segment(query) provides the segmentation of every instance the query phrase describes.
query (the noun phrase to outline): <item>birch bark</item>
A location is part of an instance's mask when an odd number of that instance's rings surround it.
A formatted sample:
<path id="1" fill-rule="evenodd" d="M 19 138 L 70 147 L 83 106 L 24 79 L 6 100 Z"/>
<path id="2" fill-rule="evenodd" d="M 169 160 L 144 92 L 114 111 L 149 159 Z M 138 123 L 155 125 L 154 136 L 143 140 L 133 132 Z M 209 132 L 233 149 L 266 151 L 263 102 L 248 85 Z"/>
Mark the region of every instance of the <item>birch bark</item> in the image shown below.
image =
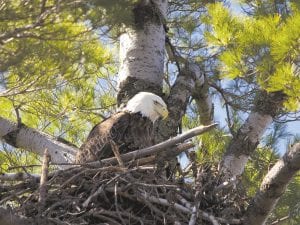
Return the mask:
<path id="1" fill-rule="evenodd" d="M 300 142 L 298 142 L 284 155 L 282 159 L 277 162 L 268 173 L 264 179 L 261 185 L 260 189 L 256 194 L 248 208 L 243 219 L 244 224 L 251 225 L 260 225 L 265 223 L 269 215 L 272 211 L 276 205 L 279 199 L 285 191 L 289 183 L 292 179 L 295 174 L 300 170 Z"/>
<path id="2" fill-rule="evenodd" d="M 77 149 L 75 148 L 55 140 L 55 138 L 49 135 L 28 127 L 24 125 L 18 127 L 18 125 L 4 118 L 0 117 L 0 138 L 4 140 L 7 143 L 15 147 L 24 149 L 35 153 L 41 156 L 44 154 L 45 149 L 48 149 L 48 151 L 51 156 L 52 162 L 57 163 L 63 163 L 72 162 L 73 158 L 76 153 Z"/>
<path id="3" fill-rule="evenodd" d="M 133 26 L 125 28 L 125 33 L 120 36 L 120 53 L 119 83 L 118 102 L 120 104 L 125 102 L 138 92 L 143 91 L 149 91 L 161 95 L 163 82 L 164 59 L 165 37 L 165 31 L 163 26 L 166 14 L 167 6 L 168 4 L 166 0 L 155 0 L 151 1 L 143 1 L 139 4 L 137 4 L 133 12 L 135 18 Z"/>
<path id="4" fill-rule="evenodd" d="M 280 92 L 272 93 L 260 92 L 257 94 L 257 98 L 255 102 L 254 107 L 248 118 L 231 141 L 223 157 L 220 167 L 221 171 L 225 174 L 225 179 L 234 178 L 242 174 L 245 166 L 250 156 L 255 150 L 264 133 L 268 126 L 272 123 L 273 119 L 279 112 L 282 106 L 285 96 Z"/>

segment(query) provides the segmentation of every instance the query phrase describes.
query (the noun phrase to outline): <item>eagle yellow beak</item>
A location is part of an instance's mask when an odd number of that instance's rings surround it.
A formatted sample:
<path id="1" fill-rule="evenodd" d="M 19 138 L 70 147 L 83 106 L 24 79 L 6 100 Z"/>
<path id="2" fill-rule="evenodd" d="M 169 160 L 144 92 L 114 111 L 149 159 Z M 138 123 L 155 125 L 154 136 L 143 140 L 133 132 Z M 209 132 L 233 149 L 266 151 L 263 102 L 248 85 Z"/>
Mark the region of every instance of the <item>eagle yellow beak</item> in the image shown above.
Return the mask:
<path id="1" fill-rule="evenodd" d="M 165 120 L 168 116 L 169 112 L 168 112 L 167 108 L 163 108 L 162 113 L 162 119 Z"/>

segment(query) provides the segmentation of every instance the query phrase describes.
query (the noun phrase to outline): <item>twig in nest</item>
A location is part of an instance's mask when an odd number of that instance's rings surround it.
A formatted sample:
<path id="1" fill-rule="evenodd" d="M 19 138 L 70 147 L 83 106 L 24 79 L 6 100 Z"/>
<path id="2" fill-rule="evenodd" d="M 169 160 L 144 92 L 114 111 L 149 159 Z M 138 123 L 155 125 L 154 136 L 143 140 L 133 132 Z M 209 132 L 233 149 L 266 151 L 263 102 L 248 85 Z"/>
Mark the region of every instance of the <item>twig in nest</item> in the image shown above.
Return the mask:
<path id="1" fill-rule="evenodd" d="M 39 211 L 40 217 L 45 205 L 45 201 L 46 197 L 47 189 L 46 185 L 48 177 L 48 172 L 50 160 L 51 160 L 50 155 L 47 149 L 45 149 L 42 166 L 42 170 L 40 182 L 39 197 L 38 201 L 39 203 Z"/>
<path id="2" fill-rule="evenodd" d="M 40 175 L 38 174 L 32 174 L 20 172 L 16 173 L 1 173 L 0 176 L 0 180 L 3 181 L 24 181 L 28 179 L 35 179 L 33 180 L 38 179 L 38 180 L 40 179 Z"/>
<path id="3" fill-rule="evenodd" d="M 202 186 L 201 177 L 201 172 L 199 167 L 197 171 L 197 176 L 195 182 L 195 186 L 196 190 L 195 195 L 195 203 L 192 209 L 192 213 L 189 221 L 189 225 L 193 225 L 197 223 L 196 222 L 198 215 L 198 211 L 197 209 L 199 208 L 200 204 L 199 198 L 201 193 L 201 184 Z M 216 224 L 214 223 L 213 223 L 214 225 Z"/>
<path id="4" fill-rule="evenodd" d="M 118 186 L 118 181 L 117 181 L 114 186 L 114 193 L 115 207 L 118 217 L 122 223 L 123 225 L 127 225 L 126 224 L 121 215 L 120 212 L 118 204 L 118 194 L 117 189 L 118 191 L 117 184 Z"/>
<path id="5" fill-rule="evenodd" d="M 115 142 L 114 141 L 110 141 L 110 145 L 112 146 L 112 150 L 118 162 L 120 167 L 125 167 L 124 164 L 124 163 L 120 155 L 119 149 Z"/>
<path id="6" fill-rule="evenodd" d="M 89 205 L 89 204 L 91 200 L 99 195 L 104 189 L 104 185 L 101 185 L 93 194 L 89 196 L 87 200 L 81 205 L 85 208 Z M 123 174 L 120 174 L 118 175 L 113 178 L 108 182 L 105 184 L 107 185 L 113 182 L 121 176 Z"/>
<path id="7" fill-rule="evenodd" d="M 141 193 L 141 195 L 144 199 L 149 201 L 155 203 L 166 206 L 173 207 L 182 212 L 190 214 L 192 210 L 184 206 L 177 203 L 171 203 L 167 200 L 165 199 L 152 196 L 145 192 L 143 193 Z"/>

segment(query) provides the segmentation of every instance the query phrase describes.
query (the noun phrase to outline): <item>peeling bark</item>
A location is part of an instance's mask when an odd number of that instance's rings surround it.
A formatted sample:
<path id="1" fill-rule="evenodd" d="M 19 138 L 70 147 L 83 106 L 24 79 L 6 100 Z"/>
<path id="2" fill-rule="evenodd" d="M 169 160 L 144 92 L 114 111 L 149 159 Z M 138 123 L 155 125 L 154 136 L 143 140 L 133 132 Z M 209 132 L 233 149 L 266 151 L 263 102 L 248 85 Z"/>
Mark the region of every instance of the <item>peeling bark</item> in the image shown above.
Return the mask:
<path id="1" fill-rule="evenodd" d="M 16 124 L 4 118 L 0 117 L 0 138 L 9 144 L 17 148 L 22 148 L 28 151 L 34 152 L 42 157 L 44 153 L 44 149 L 48 149 L 49 153 L 51 156 L 52 162 L 57 163 L 63 163 L 72 162 L 73 158 L 77 151 L 77 148 L 72 147 L 58 141 L 53 137 L 49 135 L 28 127 L 24 125 L 19 126 Z"/>
<path id="2" fill-rule="evenodd" d="M 285 95 L 280 92 L 272 93 L 260 92 L 257 96 L 253 110 L 250 114 L 248 118 L 231 141 L 223 157 L 221 164 L 221 170 L 225 175 L 225 179 L 238 176 L 242 174 L 245 166 L 248 160 L 250 155 L 254 152 L 260 140 L 268 126 L 272 123 L 273 119 L 279 112 L 282 107 Z"/>
<path id="3" fill-rule="evenodd" d="M 248 208 L 243 219 L 245 225 L 260 225 L 265 223 L 269 215 L 272 211 L 276 205 L 280 197 L 282 196 L 293 177 L 300 169 L 300 142 L 298 142 L 284 155 L 282 159 L 277 162 L 268 173 L 264 179 L 261 185 L 260 189 L 256 194 Z"/>

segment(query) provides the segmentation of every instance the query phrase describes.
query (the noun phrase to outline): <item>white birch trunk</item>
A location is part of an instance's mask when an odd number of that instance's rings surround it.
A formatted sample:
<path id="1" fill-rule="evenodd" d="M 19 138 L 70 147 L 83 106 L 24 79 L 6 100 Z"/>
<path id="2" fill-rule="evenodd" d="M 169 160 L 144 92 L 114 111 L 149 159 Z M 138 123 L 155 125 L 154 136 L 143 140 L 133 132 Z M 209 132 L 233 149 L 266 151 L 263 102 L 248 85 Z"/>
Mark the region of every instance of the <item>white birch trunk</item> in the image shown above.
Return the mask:
<path id="1" fill-rule="evenodd" d="M 55 138 L 49 135 L 23 125 L 19 127 L 14 123 L 4 118 L 0 117 L 0 138 L 6 142 L 13 145 L 18 148 L 22 148 L 28 151 L 33 152 L 41 156 L 43 156 L 45 149 L 48 149 L 49 153 L 51 156 L 51 161 L 54 163 L 65 163 L 72 162 L 73 158 L 76 153 L 77 149 L 75 148 L 55 140 Z"/>
<path id="2" fill-rule="evenodd" d="M 267 174 L 262 183 L 260 189 L 256 194 L 248 208 L 243 219 L 244 224 L 251 225 L 261 225 L 265 223 L 269 215 L 273 210 L 277 203 L 279 199 L 285 191 L 289 183 L 292 179 L 295 174 L 300 170 L 300 142 L 298 142 L 284 155 L 282 159 L 277 162 Z"/>
<path id="3" fill-rule="evenodd" d="M 273 119 L 279 112 L 282 107 L 285 97 L 284 93 L 278 92 L 268 93 L 264 91 L 261 91 L 257 93 L 256 99 L 254 103 L 254 107 L 248 118 L 231 141 L 223 157 L 220 170 L 224 173 L 224 179 L 234 179 L 243 173 L 246 164 L 250 156 L 255 150 L 268 126 L 272 123 Z"/>
<path id="4" fill-rule="evenodd" d="M 122 34 L 120 38 L 120 62 L 119 79 L 120 85 L 125 81 L 127 77 L 131 77 L 148 81 L 162 88 L 162 83 L 164 64 L 164 54 L 165 34 L 163 26 L 158 26 L 154 24 L 149 24 L 142 30 L 138 30 L 126 29 L 126 33 Z"/>
<path id="5" fill-rule="evenodd" d="M 125 33 L 120 36 L 120 53 L 119 83 L 118 102 L 120 104 L 126 101 L 138 92 L 143 91 L 149 91 L 161 95 L 162 91 L 164 63 L 165 35 L 165 31 L 163 25 L 166 13 L 168 2 L 165 0 L 154 0 L 152 1 L 143 1 L 143 5 L 137 5 L 138 9 L 136 10 L 144 11 L 145 14 L 149 13 L 145 8 L 150 9 L 151 12 L 146 21 L 136 21 L 134 22 L 139 23 L 125 29 Z M 143 20 L 143 18 L 136 18 L 136 20 Z M 134 15 L 138 17 L 140 15 Z"/>
<path id="6" fill-rule="evenodd" d="M 269 115 L 264 115 L 257 112 L 252 112 L 244 124 L 240 129 L 236 137 L 232 141 L 226 153 L 223 158 L 222 165 L 222 171 L 230 177 L 235 177 L 241 175 L 243 172 L 246 164 L 252 151 L 256 148 L 259 142 L 268 126 L 272 123 L 272 117 Z"/>

